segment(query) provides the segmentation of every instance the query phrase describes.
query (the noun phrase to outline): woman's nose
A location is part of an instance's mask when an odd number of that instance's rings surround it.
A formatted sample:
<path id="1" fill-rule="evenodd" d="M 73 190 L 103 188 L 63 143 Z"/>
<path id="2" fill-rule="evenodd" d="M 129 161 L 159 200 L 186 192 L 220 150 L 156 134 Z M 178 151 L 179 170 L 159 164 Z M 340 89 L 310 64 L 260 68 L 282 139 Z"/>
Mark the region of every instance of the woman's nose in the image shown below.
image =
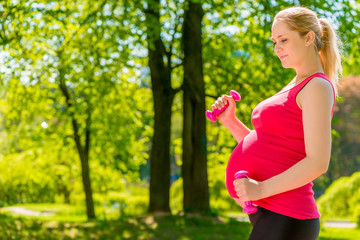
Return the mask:
<path id="1" fill-rule="evenodd" d="M 283 50 L 282 47 L 277 44 L 274 46 L 274 52 L 277 54 L 281 52 Z"/>

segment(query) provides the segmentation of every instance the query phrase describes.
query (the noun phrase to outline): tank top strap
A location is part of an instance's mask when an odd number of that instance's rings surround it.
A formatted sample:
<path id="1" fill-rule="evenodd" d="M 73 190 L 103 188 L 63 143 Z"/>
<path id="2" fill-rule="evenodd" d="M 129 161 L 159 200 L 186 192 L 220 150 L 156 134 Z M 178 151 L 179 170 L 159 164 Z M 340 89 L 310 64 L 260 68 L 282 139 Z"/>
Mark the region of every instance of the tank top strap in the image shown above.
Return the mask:
<path id="1" fill-rule="evenodd" d="M 296 90 L 292 92 L 295 96 L 302 90 L 309 81 L 316 77 L 319 77 L 324 79 L 330 82 L 331 86 L 332 84 L 330 80 L 329 80 L 327 76 L 323 73 L 318 72 L 318 73 L 313 74 L 308 77 L 301 82 L 293 88 L 296 88 L 293 90 Z"/>
<path id="2" fill-rule="evenodd" d="M 311 75 L 305 79 L 300 83 L 293 88 L 293 91 L 291 91 L 291 96 L 292 94 L 295 98 L 299 92 L 303 89 L 310 80 L 316 77 L 319 77 L 324 79 L 328 81 L 331 85 L 333 90 L 334 96 L 334 103 L 332 109 L 332 114 L 333 114 L 335 103 L 335 89 L 332 83 L 324 73 L 321 73 L 319 72 L 312 75 Z"/>

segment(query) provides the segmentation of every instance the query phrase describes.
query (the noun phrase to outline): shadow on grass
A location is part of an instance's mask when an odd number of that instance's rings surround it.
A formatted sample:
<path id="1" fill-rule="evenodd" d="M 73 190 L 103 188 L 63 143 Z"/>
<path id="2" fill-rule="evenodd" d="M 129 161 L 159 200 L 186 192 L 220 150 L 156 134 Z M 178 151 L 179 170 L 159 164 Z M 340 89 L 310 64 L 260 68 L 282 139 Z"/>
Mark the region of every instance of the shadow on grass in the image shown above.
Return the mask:
<path id="1" fill-rule="evenodd" d="M 183 240 L 190 239 L 227 239 L 231 238 L 240 239 L 247 239 L 251 229 L 250 223 L 242 223 L 232 219 L 226 219 L 214 217 L 189 217 L 165 215 L 166 216 L 142 216 L 130 218 L 124 218 L 117 221 L 98 221 L 92 222 L 72 223 L 52 221 L 42 221 L 34 219 L 15 217 L 4 215 L 0 215 L 0 239 L 12 239 L 16 240 L 25 239 L 48 240 L 61 239 L 105 239 L 113 240 L 122 239 L 179 239 Z"/>
<path id="2" fill-rule="evenodd" d="M 0 215 L 0 240 L 21 240 L 25 239 L 30 240 L 70 240 L 74 239 L 79 240 L 109 240 L 132 239 L 155 239 L 190 240 L 205 239 L 214 240 L 229 239 L 246 240 L 250 234 L 251 226 L 249 223 L 240 222 L 232 218 L 227 218 L 204 216 L 178 216 L 168 215 L 158 216 L 146 215 L 134 217 L 125 217 L 119 220 L 84 222 L 68 222 L 33 219 L 25 217 L 17 217 L 6 215 Z M 360 229 L 327 228 L 322 227 L 319 240 L 339 240 L 360 239 Z"/>

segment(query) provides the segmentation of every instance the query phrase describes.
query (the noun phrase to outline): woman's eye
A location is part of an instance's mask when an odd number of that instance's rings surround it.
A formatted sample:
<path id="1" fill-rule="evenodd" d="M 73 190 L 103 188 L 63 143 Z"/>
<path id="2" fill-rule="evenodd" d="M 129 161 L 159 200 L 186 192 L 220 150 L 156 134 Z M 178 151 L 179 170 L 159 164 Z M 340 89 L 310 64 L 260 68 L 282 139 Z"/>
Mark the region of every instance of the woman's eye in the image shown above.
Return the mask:
<path id="1" fill-rule="evenodd" d="M 284 39 L 280 40 L 281 43 L 283 43 L 287 41 L 287 39 Z M 277 43 L 275 42 L 273 42 L 274 47 Z"/>

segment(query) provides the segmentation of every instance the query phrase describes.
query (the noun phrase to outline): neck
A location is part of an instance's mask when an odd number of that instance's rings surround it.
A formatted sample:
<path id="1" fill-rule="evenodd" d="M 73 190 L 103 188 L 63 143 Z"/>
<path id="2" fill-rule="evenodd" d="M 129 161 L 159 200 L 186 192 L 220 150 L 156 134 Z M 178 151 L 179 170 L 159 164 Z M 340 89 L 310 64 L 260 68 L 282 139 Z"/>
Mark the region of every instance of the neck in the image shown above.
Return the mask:
<path id="1" fill-rule="evenodd" d="M 304 59 L 299 67 L 295 68 L 296 72 L 296 81 L 304 79 L 309 76 L 318 72 L 324 73 L 319 56 L 315 51 L 311 51 Z"/>

